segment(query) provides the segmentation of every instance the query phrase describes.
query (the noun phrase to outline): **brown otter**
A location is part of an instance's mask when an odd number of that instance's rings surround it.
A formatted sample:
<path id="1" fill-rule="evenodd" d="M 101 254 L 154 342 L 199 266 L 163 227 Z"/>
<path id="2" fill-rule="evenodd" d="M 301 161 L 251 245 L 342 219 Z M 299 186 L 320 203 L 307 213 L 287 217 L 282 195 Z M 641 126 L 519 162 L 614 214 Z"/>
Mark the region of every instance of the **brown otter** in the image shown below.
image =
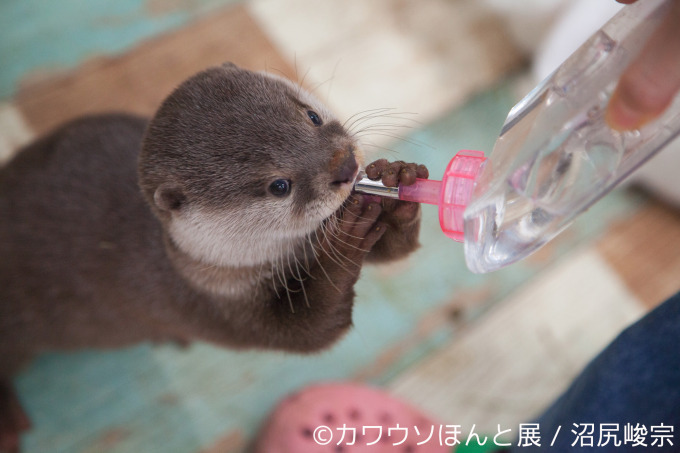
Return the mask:
<path id="1" fill-rule="evenodd" d="M 353 288 L 364 260 L 383 261 L 402 257 L 417 248 L 420 212 L 418 204 L 391 201 L 381 203 L 350 192 L 362 158 L 355 139 L 325 107 L 302 88 L 282 78 L 225 65 L 199 73 L 179 86 L 162 104 L 152 120 L 121 114 L 88 117 L 69 123 L 25 148 L 0 172 L 0 443 L 0 450 L 17 447 L 17 433 L 28 423 L 11 391 L 10 379 L 19 367 L 39 351 L 95 347 L 115 347 L 148 340 L 202 340 L 230 347 L 260 347 L 308 353 L 328 346 L 348 330 L 352 321 Z M 424 166 L 381 160 L 367 167 L 369 176 L 392 186 L 428 176 Z"/>

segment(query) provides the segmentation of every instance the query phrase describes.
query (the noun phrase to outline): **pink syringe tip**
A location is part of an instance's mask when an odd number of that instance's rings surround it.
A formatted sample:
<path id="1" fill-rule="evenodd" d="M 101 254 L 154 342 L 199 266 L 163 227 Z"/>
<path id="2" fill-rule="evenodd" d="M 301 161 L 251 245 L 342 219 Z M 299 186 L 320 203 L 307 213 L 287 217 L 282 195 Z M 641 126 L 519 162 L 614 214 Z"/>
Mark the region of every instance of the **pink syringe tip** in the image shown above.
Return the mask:
<path id="1" fill-rule="evenodd" d="M 414 184 L 408 186 L 402 185 L 399 186 L 399 199 L 405 201 L 409 201 L 436 205 L 440 204 L 442 181 L 427 179 L 422 179 L 418 178 Z"/>

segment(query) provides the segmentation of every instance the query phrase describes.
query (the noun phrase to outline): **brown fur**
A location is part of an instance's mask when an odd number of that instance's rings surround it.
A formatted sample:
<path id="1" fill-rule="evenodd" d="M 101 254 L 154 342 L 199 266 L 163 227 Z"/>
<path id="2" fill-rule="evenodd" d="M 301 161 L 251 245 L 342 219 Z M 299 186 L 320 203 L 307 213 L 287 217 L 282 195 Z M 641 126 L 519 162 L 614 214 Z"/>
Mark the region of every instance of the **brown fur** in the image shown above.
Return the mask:
<path id="1" fill-rule="evenodd" d="M 352 323 L 353 288 L 365 258 L 377 261 L 402 257 L 417 247 L 420 208 L 412 203 L 381 205 L 354 194 L 337 213 L 339 220 L 334 234 L 310 234 L 305 241 L 290 240 L 299 260 L 299 267 L 281 260 L 239 266 L 214 262 L 181 248 L 169 232 L 172 221 L 195 209 L 248 230 L 255 226 L 237 214 L 261 203 L 279 203 L 266 189 L 272 179 L 282 175 L 294 181 L 289 203 L 292 221 L 271 215 L 274 228 L 285 232 L 293 220 L 308 217 L 311 203 L 325 196 L 334 201 L 341 183 L 356 170 L 356 142 L 334 118 L 323 112 L 324 124 L 316 127 L 306 116 L 307 100 L 287 82 L 227 65 L 207 70 L 184 83 L 165 101 L 152 121 L 119 113 L 78 119 L 23 149 L 0 173 L 0 387 L 5 386 L 21 365 L 39 351 L 92 347 L 111 348 L 149 340 L 202 340 L 230 347 L 253 347 L 308 352 L 327 347 L 345 333 Z M 0 407 L 0 422 L 13 418 L 6 408 Z M 231 282 L 243 287 L 231 293 Z M 6 433 L 12 430 L 10 422 L 4 424 Z"/>

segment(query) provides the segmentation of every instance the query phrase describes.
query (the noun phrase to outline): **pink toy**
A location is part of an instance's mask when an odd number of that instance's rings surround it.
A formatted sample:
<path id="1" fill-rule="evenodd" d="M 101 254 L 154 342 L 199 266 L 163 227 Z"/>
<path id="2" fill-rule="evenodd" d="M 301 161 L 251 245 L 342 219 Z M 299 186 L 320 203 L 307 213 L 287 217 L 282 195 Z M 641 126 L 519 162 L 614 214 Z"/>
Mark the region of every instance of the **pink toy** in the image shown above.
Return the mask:
<path id="1" fill-rule="evenodd" d="M 257 438 L 253 453 L 324 453 L 328 452 L 357 453 L 385 453 L 389 452 L 412 453 L 450 453 L 451 447 L 440 445 L 439 434 L 441 423 L 437 423 L 414 408 L 380 390 L 357 384 L 322 384 L 309 387 L 284 399 L 270 416 Z M 352 431 L 357 435 L 353 440 Z"/>
<path id="2" fill-rule="evenodd" d="M 438 205 L 440 225 L 444 233 L 453 240 L 460 242 L 464 242 L 463 213 L 472 195 L 475 181 L 485 160 L 483 152 L 466 150 L 457 152 L 448 165 L 441 181 L 426 179 L 417 179 L 415 184 L 409 186 L 387 187 L 378 181 L 373 181 L 365 177 L 356 182 L 354 188 L 357 192 L 429 204 Z"/>

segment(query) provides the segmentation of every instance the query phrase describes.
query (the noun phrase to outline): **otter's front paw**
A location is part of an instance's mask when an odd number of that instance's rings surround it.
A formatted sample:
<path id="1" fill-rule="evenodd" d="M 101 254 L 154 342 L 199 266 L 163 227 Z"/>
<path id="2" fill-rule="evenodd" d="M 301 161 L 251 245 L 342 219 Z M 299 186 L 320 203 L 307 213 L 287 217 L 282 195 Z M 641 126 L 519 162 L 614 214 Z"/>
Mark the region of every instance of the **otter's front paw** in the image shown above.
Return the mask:
<path id="1" fill-rule="evenodd" d="M 381 219 L 383 210 L 380 204 L 373 201 L 368 197 L 358 194 L 353 194 L 344 208 L 337 214 L 336 223 L 332 227 L 324 229 L 321 244 L 322 256 L 318 258 L 320 265 L 331 268 L 350 279 L 352 286 L 358 277 L 362 263 L 367 255 L 384 234 L 387 226 Z"/>
<path id="2" fill-rule="evenodd" d="M 307 352 L 318 351 L 331 345 L 351 328 L 355 284 L 359 277 L 364 259 L 386 230 L 386 225 L 378 220 L 382 210 L 380 204 L 356 193 L 349 199 L 344 207 L 340 209 L 317 230 L 310 239 L 311 250 L 304 246 L 305 254 L 301 257 L 294 257 L 289 261 L 284 259 L 282 271 L 287 273 L 285 282 L 282 273 L 272 275 L 275 283 L 282 283 L 272 290 L 272 299 L 261 304 L 248 304 L 247 309 L 252 311 L 254 321 L 243 327 L 244 344 L 262 346 L 295 352 Z"/>
<path id="3" fill-rule="evenodd" d="M 284 300 L 272 306 L 278 311 L 276 321 L 268 331 L 268 336 L 278 328 L 283 328 L 284 333 L 273 340 L 276 347 L 293 351 L 304 352 L 317 351 L 329 346 L 349 330 L 352 324 L 352 310 L 355 293 L 353 287 L 359 277 L 364 259 L 386 230 L 385 225 L 378 220 L 381 212 L 380 204 L 373 202 L 361 195 L 352 196 L 346 206 L 337 213 L 334 219 L 317 231 L 318 244 L 314 246 L 314 261 L 309 270 L 309 279 L 290 279 L 282 298 L 289 298 L 290 310 Z"/>
<path id="4" fill-rule="evenodd" d="M 380 241 L 376 243 L 369 258 L 373 261 L 384 261 L 401 258 L 412 252 L 419 246 L 418 237 L 420 226 L 420 205 L 416 203 L 384 198 L 382 202 L 382 213 L 379 219 L 387 225 L 387 229 Z M 426 179 L 429 175 L 429 171 L 425 166 L 401 161 L 389 162 L 383 158 L 368 165 L 366 169 L 366 176 L 373 180 L 379 180 L 388 187 L 395 187 L 399 185 L 412 185 L 417 178 Z"/>

